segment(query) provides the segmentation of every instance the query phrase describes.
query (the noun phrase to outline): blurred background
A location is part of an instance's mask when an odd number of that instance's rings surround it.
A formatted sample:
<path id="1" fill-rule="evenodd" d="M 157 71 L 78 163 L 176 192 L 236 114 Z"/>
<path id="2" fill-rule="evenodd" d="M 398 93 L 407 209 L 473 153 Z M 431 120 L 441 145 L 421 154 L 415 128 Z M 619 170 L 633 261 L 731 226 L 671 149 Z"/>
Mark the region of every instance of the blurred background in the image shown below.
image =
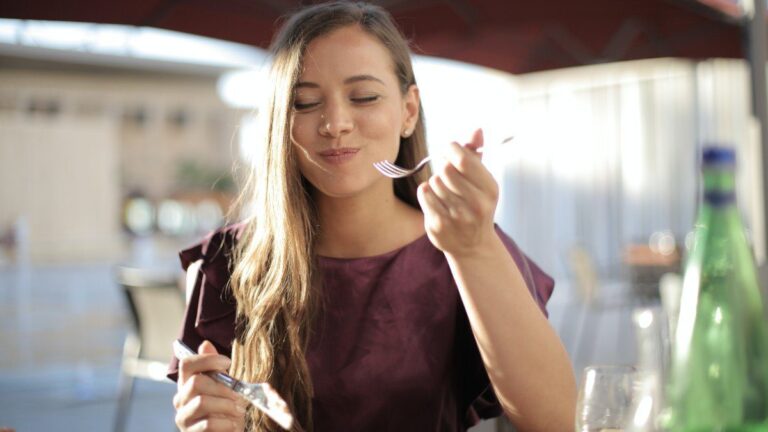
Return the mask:
<path id="1" fill-rule="evenodd" d="M 177 252 L 221 224 L 238 188 L 234 162 L 247 161 L 256 129 L 259 96 L 265 87 L 266 46 L 279 18 L 300 4 L 289 0 L 157 1 L 111 2 L 30 0 L 23 2 L 0 1 L 0 315 L 0 424 L 22 431 L 63 430 L 173 430 L 172 385 L 164 379 L 164 362 L 171 356 L 168 340 L 177 332 L 186 298 Z M 559 331 L 578 371 L 589 363 L 633 363 L 637 362 L 635 306 L 660 304 L 659 284 L 675 284 L 693 225 L 699 188 L 697 159 L 703 144 L 718 143 L 738 149 L 738 201 L 759 264 L 765 256 L 763 144 L 765 140 L 765 18 L 765 4 L 732 0 L 597 0 L 552 3 L 511 0 L 377 1 L 390 10 L 413 43 L 417 79 L 422 93 L 431 151 L 436 152 L 452 140 L 468 140 L 474 128 L 483 127 L 489 147 L 484 160 L 502 187 L 497 221 L 558 284 L 549 308 L 552 325 Z M 504 423 L 487 422 L 474 430 L 508 430 Z M 510 134 L 516 137 L 510 144 L 493 145 Z"/>

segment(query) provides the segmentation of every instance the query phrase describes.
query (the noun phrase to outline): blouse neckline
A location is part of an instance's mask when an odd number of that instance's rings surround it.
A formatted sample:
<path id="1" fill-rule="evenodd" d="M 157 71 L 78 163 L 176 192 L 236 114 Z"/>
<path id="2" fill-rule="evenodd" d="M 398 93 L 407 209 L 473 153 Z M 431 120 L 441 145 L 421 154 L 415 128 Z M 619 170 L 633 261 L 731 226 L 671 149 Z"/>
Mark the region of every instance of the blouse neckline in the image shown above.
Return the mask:
<path id="1" fill-rule="evenodd" d="M 371 256 L 346 258 L 317 255 L 318 261 L 325 263 L 340 263 L 344 264 L 357 263 L 366 263 L 389 259 L 405 250 L 416 246 L 424 241 L 429 241 L 428 235 L 425 233 L 404 245 L 383 253 Z"/>

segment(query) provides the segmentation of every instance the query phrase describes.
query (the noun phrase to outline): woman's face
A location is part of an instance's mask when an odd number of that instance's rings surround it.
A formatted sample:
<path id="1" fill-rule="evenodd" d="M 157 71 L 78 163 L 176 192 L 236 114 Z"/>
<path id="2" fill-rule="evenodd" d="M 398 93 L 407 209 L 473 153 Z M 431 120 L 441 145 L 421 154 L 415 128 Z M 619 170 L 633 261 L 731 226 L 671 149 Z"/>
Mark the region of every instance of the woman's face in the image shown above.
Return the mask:
<path id="1" fill-rule="evenodd" d="M 397 156 L 401 134 L 412 132 L 418 116 L 418 90 L 414 84 L 405 95 L 401 93 L 393 62 L 388 50 L 375 38 L 356 26 L 348 26 L 333 31 L 312 41 L 307 47 L 300 76 L 294 91 L 294 102 L 291 133 L 293 143 L 297 148 L 299 167 L 302 173 L 320 193 L 332 197 L 348 197 L 358 194 L 374 185 L 390 184 L 391 180 L 386 179 L 373 168 L 373 163 L 385 159 L 394 161 Z"/>

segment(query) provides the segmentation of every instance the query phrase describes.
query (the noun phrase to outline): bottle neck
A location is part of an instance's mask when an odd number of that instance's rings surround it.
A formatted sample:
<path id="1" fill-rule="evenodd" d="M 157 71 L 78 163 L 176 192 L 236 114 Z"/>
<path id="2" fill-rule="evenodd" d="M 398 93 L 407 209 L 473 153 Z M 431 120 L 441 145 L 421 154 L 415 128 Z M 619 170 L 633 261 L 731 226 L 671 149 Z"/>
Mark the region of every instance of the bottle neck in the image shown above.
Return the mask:
<path id="1" fill-rule="evenodd" d="M 721 206 L 735 203 L 735 177 L 733 167 L 705 167 L 703 170 L 703 177 L 704 199 L 705 203 L 715 206 Z"/>

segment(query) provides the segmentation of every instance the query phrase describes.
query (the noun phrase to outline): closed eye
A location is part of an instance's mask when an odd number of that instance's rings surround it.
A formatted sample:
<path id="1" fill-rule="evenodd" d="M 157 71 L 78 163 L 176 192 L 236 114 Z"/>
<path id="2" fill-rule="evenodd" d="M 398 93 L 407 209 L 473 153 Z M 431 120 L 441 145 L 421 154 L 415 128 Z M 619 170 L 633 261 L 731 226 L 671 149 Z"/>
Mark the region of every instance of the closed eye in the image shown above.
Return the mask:
<path id="1" fill-rule="evenodd" d="M 312 102 L 306 103 L 294 102 L 294 109 L 298 111 L 307 111 L 320 105 L 320 103 L 318 102 Z"/>
<path id="2" fill-rule="evenodd" d="M 355 103 L 360 104 L 366 104 L 374 102 L 379 100 L 381 96 L 377 95 L 371 95 L 373 96 L 355 97 L 350 99 Z"/>

